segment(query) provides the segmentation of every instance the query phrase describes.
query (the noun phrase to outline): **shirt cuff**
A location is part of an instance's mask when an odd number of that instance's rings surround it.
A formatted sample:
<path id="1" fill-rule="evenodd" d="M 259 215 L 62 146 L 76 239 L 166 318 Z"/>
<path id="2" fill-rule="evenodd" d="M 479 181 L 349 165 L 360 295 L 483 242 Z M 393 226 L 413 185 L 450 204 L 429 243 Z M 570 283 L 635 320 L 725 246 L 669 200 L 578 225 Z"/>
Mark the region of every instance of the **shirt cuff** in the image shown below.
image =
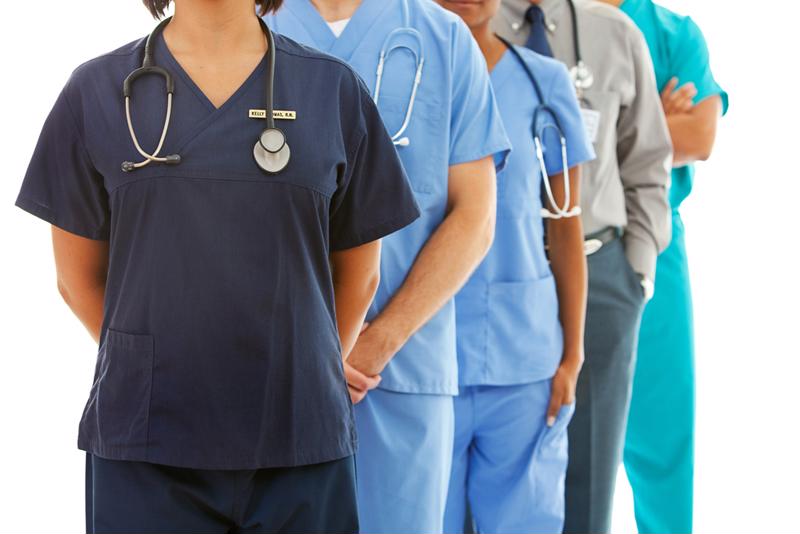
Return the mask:
<path id="1" fill-rule="evenodd" d="M 626 233 L 623 237 L 626 256 L 632 267 L 635 272 L 648 278 L 654 282 L 655 280 L 656 262 L 658 254 L 657 247 L 652 243 L 642 239 L 634 235 Z"/>

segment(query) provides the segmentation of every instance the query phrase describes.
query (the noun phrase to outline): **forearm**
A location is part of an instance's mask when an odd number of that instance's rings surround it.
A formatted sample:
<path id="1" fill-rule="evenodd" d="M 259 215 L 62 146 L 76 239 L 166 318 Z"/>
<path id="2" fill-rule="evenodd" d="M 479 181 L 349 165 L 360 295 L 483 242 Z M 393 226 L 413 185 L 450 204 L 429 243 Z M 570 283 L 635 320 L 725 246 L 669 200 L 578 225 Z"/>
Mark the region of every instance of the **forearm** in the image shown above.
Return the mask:
<path id="1" fill-rule="evenodd" d="M 52 237 L 54 257 L 56 268 L 58 289 L 64 300 L 90 333 L 95 341 L 99 341 L 103 320 L 105 288 L 108 274 L 109 242 L 94 240 L 75 235 L 52 225 Z"/>
<path id="2" fill-rule="evenodd" d="M 105 286 L 104 282 L 89 286 L 85 286 L 80 288 L 71 288 L 63 281 L 59 279 L 58 288 L 62 297 L 71 310 L 87 329 L 94 340 L 99 343 L 103 319 Z"/>
<path id="3" fill-rule="evenodd" d="M 688 112 L 667 114 L 667 122 L 673 147 L 673 164 L 677 167 L 708 159 L 713 151 L 719 117 L 722 111 L 722 100 L 717 94 L 703 100 L 692 107 Z"/>
<path id="4" fill-rule="evenodd" d="M 405 281 L 379 316 L 374 319 L 372 326 L 378 328 L 384 325 L 391 325 L 390 329 L 394 334 L 393 349 L 397 350 L 439 310 L 460 289 L 488 251 L 494 235 L 494 213 L 490 210 L 482 210 L 477 213 L 473 210 L 456 208 L 449 213 L 420 252 Z"/>
<path id="5" fill-rule="evenodd" d="M 563 332 L 564 344 L 562 363 L 579 369 L 583 363 L 584 349 L 583 351 L 586 302 L 588 287 L 586 258 L 583 247 L 583 229 L 579 216 L 565 219 L 550 221 L 548 225 L 548 237 L 550 264 L 555 280 L 559 305 L 559 314 Z"/>
<path id="6" fill-rule="evenodd" d="M 668 116 L 667 121 L 673 144 L 673 165 L 677 167 L 700 161 L 704 161 L 709 158 L 714 145 L 715 128 L 703 123 L 699 123 L 691 115 L 685 114 Z"/>
<path id="7" fill-rule="evenodd" d="M 346 359 L 355 344 L 372 300 L 373 300 L 378 283 L 377 273 L 372 279 L 335 283 L 334 287 L 337 323 L 342 349 L 342 355 Z"/>
<path id="8" fill-rule="evenodd" d="M 342 355 L 346 360 L 355 345 L 365 318 L 378 286 L 380 274 L 381 241 L 377 240 L 349 249 L 333 252 L 330 258 L 337 323 L 342 351 Z"/>
<path id="9" fill-rule="evenodd" d="M 667 189 L 671 166 L 671 145 L 667 142 L 661 147 L 627 161 L 620 169 L 625 195 L 625 205 L 627 224 L 623 238 L 627 256 L 634 270 L 638 273 L 654 280 L 656 259 L 659 253 L 667 247 L 671 238 L 671 209 L 669 203 Z"/>

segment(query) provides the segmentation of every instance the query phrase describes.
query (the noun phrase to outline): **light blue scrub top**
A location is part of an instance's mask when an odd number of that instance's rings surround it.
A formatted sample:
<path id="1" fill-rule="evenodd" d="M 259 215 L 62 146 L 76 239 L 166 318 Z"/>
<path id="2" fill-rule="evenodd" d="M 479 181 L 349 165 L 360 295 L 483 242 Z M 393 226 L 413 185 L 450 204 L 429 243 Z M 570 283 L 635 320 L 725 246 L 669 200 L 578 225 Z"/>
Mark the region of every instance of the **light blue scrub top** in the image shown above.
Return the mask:
<path id="1" fill-rule="evenodd" d="M 410 125 L 405 134 L 411 145 L 397 149 L 423 215 L 415 223 L 383 239 L 380 285 L 368 315 L 368 321 L 383 309 L 404 281 L 419 252 L 445 217 L 449 166 L 494 155 L 498 170 L 503 167 L 510 147 L 494 99 L 485 62 L 469 31 L 460 18 L 428 0 L 408 0 L 411 26 L 421 33 L 424 45 L 425 65 Z M 309 0 L 287 0 L 279 11 L 265 19 L 272 29 L 295 40 L 343 59 L 355 69 L 370 89 L 374 90 L 379 54 L 387 34 L 403 24 L 401 0 L 364 0 L 338 39 Z M 382 373 L 381 388 L 398 392 L 455 395 L 458 391 L 455 319 L 455 306 L 452 299 L 421 329 L 406 344 Z M 390 133 L 394 134 L 403 122 L 416 67 L 412 55 L 403 50 L 392 54 L 386 64 L 379 102 L 380 113 Z M 412 42 L 402 38 L 395 42 Z"/>
<path id="2" fill-rule="evenodd" d="M 545 254 L 541 207 L 542 177 L 535 153 L 532 129 L 534 109 L 541 103 L 524 69 L 510 51 L 506 52 L 490 74 L 500 111 L 513 148 L 505 169 L 498 176 L 498 203 L 495 241 L 488 255 L 456 298 L 459 372 L 460 385 L 506 385 L 530 383 L 552 377 L 562 358 L 563 338 L 555 282 Z M 547 103 L 558 115 L 567 143 L 567 158 L 570 168 L 595 158 L 594 151 L 586 135 L 574 90 L 565 65 L 521 47 L 516 47 L 536 77 Z M 563 171 L 560 140 L 555 130 L 544 126 L 553 122 L 549 115 L 540 115 L 537 127 L 543 140 L 546 170 L 552 175 Z"/>
<path id="3" fill-rule="evenodd" d="M 625 0 L 620 8 L 632 19 L 644 34 L 652 57 L 658 86 L 661 91 L 673 76 L 678 78 L 679 86 L 692 81 L 697 89 L 695 104 L 716 94 L 721 97 L 724 115 L 728 108 L 728 95 L 714 79 L 710 65 L 708 48 L 701 30 L 690 17 L 679 15 L 649 0 Z M 670 202 L 673 209 L 677 209 L 691 191 L 695 172 L 694 164 L 673 169 L 670 191 Z"/>

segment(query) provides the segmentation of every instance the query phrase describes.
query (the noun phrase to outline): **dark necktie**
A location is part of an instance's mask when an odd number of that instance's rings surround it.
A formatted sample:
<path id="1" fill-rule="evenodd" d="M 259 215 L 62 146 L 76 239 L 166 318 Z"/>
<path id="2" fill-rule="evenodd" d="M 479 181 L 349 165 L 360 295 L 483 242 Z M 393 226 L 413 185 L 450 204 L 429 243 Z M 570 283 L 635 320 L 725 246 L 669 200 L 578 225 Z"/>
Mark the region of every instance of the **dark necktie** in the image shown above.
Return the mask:
<path id="1" fill-rule="evenodd" d="M 553 57 L 552 50 L 547 39 L 547 31 L 544 12 L 539 5 L 532 5 L 525 13 L 525 19 L 530 25 L 530 34 L 524 46 L 542 55 Z"/>

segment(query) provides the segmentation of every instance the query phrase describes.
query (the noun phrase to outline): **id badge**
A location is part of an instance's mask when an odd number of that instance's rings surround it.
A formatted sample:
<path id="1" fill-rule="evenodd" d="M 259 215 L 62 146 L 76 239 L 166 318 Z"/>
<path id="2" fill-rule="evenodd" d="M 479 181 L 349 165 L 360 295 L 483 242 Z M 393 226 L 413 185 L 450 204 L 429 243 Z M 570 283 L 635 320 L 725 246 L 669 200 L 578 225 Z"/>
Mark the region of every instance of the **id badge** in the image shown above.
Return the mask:
<path id="1" fill-rule="evenodd" d="M 591 143 L 596 143 L 599 133 L 601 118 L 601 113 L 584 105 L 581 106 L 581 113 L 585 129 L 587 136 Z"/>

